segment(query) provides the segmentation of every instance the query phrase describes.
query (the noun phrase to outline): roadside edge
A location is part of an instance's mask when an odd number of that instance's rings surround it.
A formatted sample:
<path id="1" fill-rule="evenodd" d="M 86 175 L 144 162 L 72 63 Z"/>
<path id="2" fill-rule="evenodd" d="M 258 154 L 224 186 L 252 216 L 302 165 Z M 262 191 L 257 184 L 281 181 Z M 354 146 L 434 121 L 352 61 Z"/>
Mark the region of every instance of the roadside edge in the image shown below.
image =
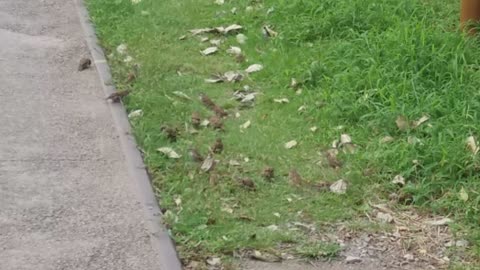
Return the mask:
<path id="1" fill-rule="evenodd" d="M 120 103 L 110 103 L 109 106 L 115 127 L 117 131 L 122 150 L 125 156 L 126 165 L 131 179 L 135 181 L 137 197 L 145 213 L 150 240 L 152 246 L 157 253 L 160 261 L 161 270 L 181 270 L 182 267 L 176 251 L 175 246 L 166 229 L 161 226 L 162 222 L 162 214 L 152 188 L 150 179 L 147 172 L 143 159 L 138 149 L 135 139 L 132 135 L 131 128 L 124 106 Z M 74 0 L 75 4 L 91 56 L 96 69 L 106 97 L 116 91 L 115 87 L 112 82 L 112 78 L 109 67 L 102 48 L 99 45 L 94 26 L 91 21 L 83 0 Z"/>

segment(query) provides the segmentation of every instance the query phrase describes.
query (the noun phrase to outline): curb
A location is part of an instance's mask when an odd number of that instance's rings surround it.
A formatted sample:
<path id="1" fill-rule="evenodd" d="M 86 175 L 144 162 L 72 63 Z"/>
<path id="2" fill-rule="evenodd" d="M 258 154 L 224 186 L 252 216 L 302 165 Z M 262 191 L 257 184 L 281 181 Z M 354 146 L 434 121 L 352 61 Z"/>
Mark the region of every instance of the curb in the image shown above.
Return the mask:
<path id="1" fill-rule="evenodd" d="M 131 127 L 125 109 L 121 103 L 110 103 L 109 106 L 119 138 L 122 150 L 125 156 L 127 169 L 132 180 L 136 181 L 137 191 L 137 196 L 145 212 L 147 222 L 146 226 L 149 233 L 151 245 L 158 256 L 160 263 L 160 270 L 181 270 L 182 267 L 173 242 L 169 235 L 167 230 L 161 226 L 162 218 L 162 214 L 152 188 L 150 180 L 142 157 L 139 151 L 135 140 L 131 133 Z M 102 48 L 98 45 L 98 41 L 94 27 L 92 24 L 83 0 L 74 0 L 79 16 L 80 22 L 84 31 L 86 41 L 92 58 L 97 70 L 104 92 L 107 96 L 115 92 L 116 90 L 112 83 L 111 73 Z"/>

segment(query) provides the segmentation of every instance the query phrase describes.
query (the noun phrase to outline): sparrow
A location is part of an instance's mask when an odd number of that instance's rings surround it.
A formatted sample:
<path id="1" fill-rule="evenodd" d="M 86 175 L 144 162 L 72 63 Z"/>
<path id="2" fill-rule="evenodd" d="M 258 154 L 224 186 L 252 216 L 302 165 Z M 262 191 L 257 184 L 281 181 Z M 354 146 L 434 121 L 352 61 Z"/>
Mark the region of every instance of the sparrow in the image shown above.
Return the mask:
<path id="1" fill-rule="evenodd" d="M 292 185 L 299 186 L 302 184 L 302 179 L 298 172 L 297 173 L 296 169 L 292 169 L 289 173 L 289 176 L 290 182 Z"/>
<path id="2" fill-rule="evenodd" d="M 274 168 L 272 167 L 265 167 L 262 173 L 262 177 L 266 180 L 272 180 L 274 177 Z"/>
<path id="3" fill-rule="evenodd" d="M 337 158 L 337 150 L 335 149 L 331 149 L 327 151 L 326 152 L 326 157 L 328 161 L 330 167 L 334 168 L 335 169 L 339 168 L 342 166 L 342 162 Z"/>
<path id="4" fill-rule="evenodd" d="M 212 152 L 218 154 L 219 154 L 223 151 L 224 147 L 224 146 L 221 139 L 219 138 L 217 138 L 211 149 Z"/>
<path id="5" fill-rule="evenodd" d="M 81 58 L 79 62 L 78 71 L 82 71 L 89 68 L 90 67 L 92 62 L 91 61 L 89 58 Z"/>
<path id="6" fill-rule="evenodd" d="M 120 91 L 113 93 L 106 98 L 106 100 L 110 100 L 114 103 L 118 103 L 119 102 L 126 96 L 131 92 L 128 90 L 122 90 L 124 91 Z"/>
<path id="7" fill-rule="evenodd" d="M 199 128 L 201 123 L 201 118 L 200 113 L 197 112 L 193 112 L 191 116 L 191 122 L 193 127 L 195 128 Z"/>
<path id="8" fill-rule="evenodd" d="M 178 137 L 179 133 L 178 129 L 173 127 L 169 127 L 165 125 L 162 125 L 160 129 L 166 136 L 171 142 L 175 142 L 177 139 L 177 135 Z"/>
<path id="9" fill-rule="evenodd" d="M 246 189 L 250 190 L 254 190 L 256 189 L 256 185 L 254 181 L 251 179 L 247 177 L 239 179 L 239 183 Z"/>
<path id="10" fill-rule="evenodd" d="M 134 81 L 136 78 L 136 74 L 133 72 L 129 72 L 131 73 L 128 73 L 126 81 L 126 83 L 130 83 Z"/>
<path id="11" fill-rule="evenodd" d="M 210 125 L 215 129 L 218 129 L 223 130 L 223 122 L 221 118 L 216 115 L 214 115 L 209 118 Z"/>
<path id="12" fill-rule="evenodd" d="M 207 95 L 202 93 L 201 95 L 200 93 L 200 98 L 203 104 L 208 108 L 212 110 L 216 107 L 216 105 Z"/>
<path id="13" fill-rule="evenodd" d="M 215 105 L 213 109 L 213 110 L 217 116 L 221 117 L 225 117 L 229 115 L 228 114 L 224 109 L 217 105 Z"/>
<path id="14" fill-rule="evenodd" d="M 191 148 L 189 152 L 190 157 L 191 157 L 194 162 L 198 162 L 199 163 L 204 161 L 204 157 L 199 153 L 197 149 L 193 148 Z"/>

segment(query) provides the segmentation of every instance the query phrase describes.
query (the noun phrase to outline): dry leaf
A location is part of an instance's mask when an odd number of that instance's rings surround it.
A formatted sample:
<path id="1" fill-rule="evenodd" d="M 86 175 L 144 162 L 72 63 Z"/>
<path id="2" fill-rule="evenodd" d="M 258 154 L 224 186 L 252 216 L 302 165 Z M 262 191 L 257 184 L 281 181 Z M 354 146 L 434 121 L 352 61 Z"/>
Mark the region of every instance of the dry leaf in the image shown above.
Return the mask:
<path id="1" fill-rule="evenodd" d="M 345 194 L 347 190 L 347 187 L 348 185 L 346 181 L 342 179 L 341 179 L 337 181 L 330 186 L 330 191 L 337 194 Z"/>
<path id="2" fill-rule="evenodd" d="M 251 254 L 250 256 L 251 258 L 252 259 L 260 261 L 272 263 L 277 262 L 281 262 L 282 260 L 282 258 L 271 254 L 261 253 L 260 251 L 254 250 Z"/>
<path id="3" fill-rule="evenodd" d="M 243 99 L 240 101 L 243 103 L 248 103 L 254 101 L 256 93 L 252 93 L 245 95 Z"/>
<path id="4" fill-rule="evenodd" d="M 251 124 L 251 122 L 249 119 L 248 121 L 241 125 L 240 128 L 245 129 L 249 128 Z"/>
<path id="5" fill-rule="evenodd" d="M 384 144 L 389 143 L 390 143 L 394 141 L 395 139 L 393 137 L 389 136 L 387 136 L 383 137 L 380 141 L 382 143 L 386 143 Z"/>
<path id="6" fill-rule="evenodd" d="M 221 259 L 217 257 L 212 257 L 208 259 L 206 260 L 208 261 L 206 261 L 208 265 L 213 266 L 217 266 L 221 265 Z"/>
<path id="7" fill-rule="evenodd" d="M 241 166 L 241 163 L 235 160 L 230 160 L 229 163 L 230 166 Z"/>
<path id="8" fill-rule="evenodd" d="M 342 165 L 341 161 L 337 158 L 338 152 L 338 150 L 336 149 L 330 149 L 326 151 L 326 157 L 328 161 L 330 167 L 334 168 L 335 169 L 340 168 Z"/>
<path id="9" fill-rule="evenodd" d="M 277 103 L 284 104 L 289 103 L 289 100 L 286 98 L 282 98 L 278 99 L 274 99 L 274 102 Z"/>
<path id="10" fill-rule="evenodd" d="M 265 228 L 269 229 L 267 230 L 273 231 L 277 231 L 278 230 L 278 226 L 276 225 L 271 225 Z"/>
<path id="11" fill-rule="evenodd" d="M 215 0 L 215 4 L 220 5 L 222 5 L 226 2 L 223 0 Z"/>
<path id="12" fill-rule="evenodd" d="M 129 113 L 128 116 L 129 119 L 140 117 L 143 115 L 143 112 L 140 108 L 139 110 L 135 110 Z"/>
<path id="13" fill-rule="evenodd" d="M 236 55 L 241 55 L 242 53 L 242 52 L 241 48 L 233 46 L 230 47 L 230 48 L 225 51 L 229 54 Z"/>
<path id="14" fill-rule="evenodd" d="M 191 150 L 190 148 L 189 154 L 191 158 L 194 162 L 202 162 L 204 161 L 204 157 L 202 157 L 202 156 L 197 149 L 193 148 Z"/>
<path id="15" fill-rule="evenodd" d="M 180 40 L 184 40 L 188 37 L 185 35 L 180 36 L 178 39 Z"/>
<path id="16" fill-rule="evenodd" d="M 274 38 L 274 37 L 278 36 L 278 33 L 273 30 L 268 26 L 264 26 L 262 29 L 262 31 L 265 37 L 270 37 Z"/>
<path id="17" fill-rule="evenodd" d="M 396 120 L 396 124 L 397 126 L 400 131 L 405 131 L 409 128 L 409 124 L 408 121 L 405 116 L 398 116 Z"/>
<path id="18" fill-rule="evenodd" d="M 125 44 L 119 44 L 121 45 L 117 46 L 116 50 L 119 54 L 124 55 L 127 53 L 127 45 Z"/>
<path id="19" fill-rule="evenodd" d="M 188 31 L 193 35 L 197 35 L 207 33 L 211 33 L 216 31 L 216 29 L 212 28 L 202 28 L 198 29 L 193 29 Z"/>
<path id="20" fill-rule="evenodd" d="M 212 155 L 208 155 L 206 159 L 203 162 L 201 166 L 201 170 L 203 170 L 205 172 L 209 172 L 213 170 L 215 166 L 216 161 Z"/>
<path id="21" fill-rule="evenodd" d="M 225 78 L 221 75 L 212 75 L 212 77 L 204 80 L 206 83 L 220 83 L 225 81 Z"/>
<path id="22" fill-rule="evenodd" d="M 178 196 L 176 196 L 174 197 L 174 201 L 176 205 L 176 206 L 180 206 L 182 202 L 181 197 L 179 194 Z"/>
<path id="23" fill-rule="evenodd" d="M 177 159 L 181 158 L 181 155 L 180 155 L 173 150 L 172 148 L 168 147 L 161 147 L 156 150 L 164 154 L 168 157 L 172 159 Z"/>
<path id="24" fill-rule="evenodd" d="M 201 37 L 200 40 L 202 43 L 205 42 L 209 41 L 209 38 L 207 37 Z"/>
<path id="25" fill-rule="evenodd" d="M 191 100 L 191 98 L 187 95 L 184 93 L 180 91 L 173 91 L 175 92 L 171 92 L 176 96 L 187 100 Z"/>
<path id="26" fill-rule="evenodd" d="M 318 127 L 316 126 L 314 126 L 310 128 L 311 133 L 312 132 L 316 132 L 318 129 Z"/>
<path id="27" fill-rule="evenodd" d="M 298 144 L 296 140 L 291 140 L 293 141 L 290 141 L 285 144 L 285 148 L 288 149 L 290 149 L 296 146 L 298 145 L 296 144 Z"/>
<path id="28" fill-rule="evenodd" d="M 475 155 L 480 151 L 480 149 L 474 136 L 469 136 L 466 141 L 467 146 L 471 153 Z"/>
<path id="29" fill-rule="evenodd" d="M 207 127 L 210 123 L 211 122 L 207 119 L 206 119 L 202 121 L 200 125 L 200 126 L 205 127 Z"/>
<path id="30" fill-rule="evenodd" d="M 300 108 L 296 111 L 301 112 L 302 112 L 306 111 L 307 107 L 305 105 L 301 105 L 303 106 L 299 107 Z"/>
<path id="31" fill-rule="evenodd" d="M 397 185 L 404 186 L 405 184 L 405 180 L 403 176 L 401 175 L 397 175 L 393 178 L 392 183 Z"/>
<path id="32" fill-rule="evenodd" d="M 243 34 L 238 34 L 236 37 L 237 42 L 240 44 L 245 44 L 248 38 Z"/>
<path id="33" fill-rule="evenodd" d="M 462 201 L 467 202 L 469 198 L 469 196 L 467 192 L 464 187 L 462 187 L 459 193 L 459 197 Z"/>
<path id="34" fill-rule="evenodd" d="M 262 70 L 263 69 L 263 65 L 259 64 L 252 64 L 254 65 L 250 65 L 245 71 L 250 74 L 251 73 L 257 72 Z"/>
<path id="35" fill-rule="evenodd" d="M 235 113 L 235 118 L 240 118 L 241 116 L 242 115 L 238 112 Z"/>
<path id="36" fill-rule="evenodd" d="M 237 82 L 242 80 L 243 79 L 243 75 L 240 72 L 236 71 L 228 71 L 223 75 L 224 79 L 224 81 L 229 82 Z"/>
<path id="37" fill-rule="evenodd" d="M 219 51 L 218 47 L 214 46 L 212 47 L 206 48 L 205 50 L 201 51 L 201 54 L 205 56 L 211 55 Z"/>
<path id="38" fill-rule="evenodd" d="M 217 46 L 217 47 L 221 45 L 222 41 L 221 39 L 212 39 L 214 40 L 210 40 L 210 43 L 215 46 Z"/>
<path id="39" fill-rule="evenodd" d="M 235 32 L 243 29 L 244 28 L 240 25 L 234 24 L 229 26 L 228 26 L 224 29 L 223 33 L 226 34 L 230 33 L 231 32 Z M 237 37 L 238 39 L 238 36 Z"/>
<path id="40" fill-rule="evenodd" d="M 359 257 L 351 256 L 347 256 L 345 260 L 346 263 L 349 264 L 353 264 L 362 262 L 362 259 Z"/>
<path id="41" fill-rule="evenodd" d="M 452 220 L 448 218 L 443 218 L 441 219 L 434 220 L 428 221 L 427 220 L 427 224 L 428 224 L 432 226 L 445 226 L 452 222 Z"/>
<path id="42" fill-rule="evenodd" d="M 418 127 L 429 120 L 430 118 L 429 116 L 425 115 L 423 115 L 419 120 L 415 121 L 414 120 L 412 124 L 413 128 L 417 128 Z"/>

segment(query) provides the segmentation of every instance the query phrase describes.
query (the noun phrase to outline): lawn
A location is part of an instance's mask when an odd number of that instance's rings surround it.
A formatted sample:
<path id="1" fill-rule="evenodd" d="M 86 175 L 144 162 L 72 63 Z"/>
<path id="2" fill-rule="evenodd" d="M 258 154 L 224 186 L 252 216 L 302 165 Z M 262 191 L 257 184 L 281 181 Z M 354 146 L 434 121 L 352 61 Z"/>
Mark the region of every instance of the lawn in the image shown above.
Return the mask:
<path id="1" fill-rule="evenodd" d="M 223 5 L 211 0 L 116 1 L 87 0 L 88 8 L 111 65 L 116 86 L 120 90 L 132 90 L 123 102 L 129 112 L 141 110 L 143 114 L 131 117 L 131 123 L 142 151 L 161 205 L 165 210 L 164 220 L 177 244 L 181 256 L 185 261 L 196 260 L 215 255 L 229 257 L 244 250 L 285 251 L 300 257 L 335 256 L 339 249 L 336 243 L 312 238 L 302 230 L 294 230 L 295 224 L 307 224 L 319 228 L 342 222 L 358 228 L 357 222 L 373 211 L 371 204 L 387 203 L 394 209 L 414 209 L 426 215 L 449 216 L 455 223 L 455 231 L 467 233 L 473 255 L 479 251 L 480 158 L 475 145 L 480 136 L 480 53 L 478 40 L 458 32 L 459 0 L 226 0 Z M 242 81 L 209 83 L 204 80 L 228 71 L 243 71 Z M 216 30 L 195 35 L 188 30 L 228 25 L 241 24 L 242 29 L 226 33 Z M 226 118 L 211 117 L 216 114 L 198 98 L 202 93 L 228 113 Z M 331 192 L 330 185 L 341 179 L 347 183 L 346 195 Z M 221 139 L 224 147 L 221 153 L 208 154 L 217 139 Z M 220 49 L 207 57 L 199 52 L 216 44 Z M 195 161 L 191 156 L 193 148 L 207 159 L 205 163 Z M 250 73 L 244 71 L 253 64 L 262 64 L 263 70 Z M 194 127 L 198 119 L 211 119 L 208 126 Z M 228 51 L 231 46 L 241 48 L 242 53 Z M 173 150 L 179 156 L 167 155 L 164 150 Z M 212 159 L 218 161 L 214 167 L 207 166 Z M 393 179 L 404 180 L 405 184 L 392 183 Z M 255 100 L 242 102 L 244 95 Z"/>

